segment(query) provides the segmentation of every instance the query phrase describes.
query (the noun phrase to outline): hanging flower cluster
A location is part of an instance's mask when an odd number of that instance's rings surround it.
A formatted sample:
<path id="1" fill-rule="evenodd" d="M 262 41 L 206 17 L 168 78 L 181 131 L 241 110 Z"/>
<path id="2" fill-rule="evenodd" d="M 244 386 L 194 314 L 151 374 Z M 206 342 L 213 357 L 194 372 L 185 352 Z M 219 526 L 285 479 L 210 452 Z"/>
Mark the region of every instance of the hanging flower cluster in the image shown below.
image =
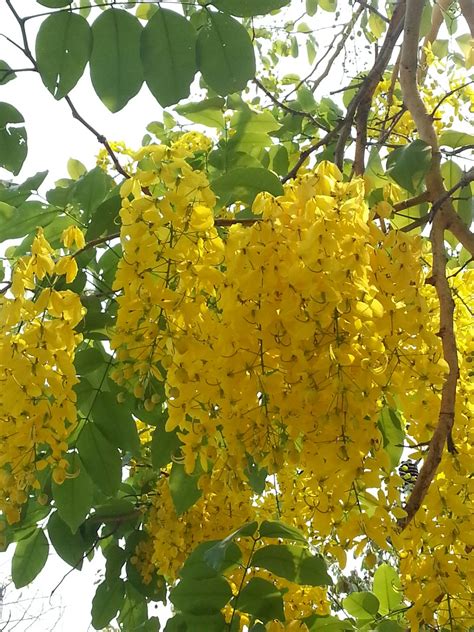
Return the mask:
<path id="1" fill-rule="evenodd" d="M 122 255 L 113 289 L 119 293 L 117 325 L 111 344 L 118 356 L 113 378 L 136 395 L 150 411 L 160 399 L 159 390 L 166 388 L 167 432 L 176 431 L 181 442 L 181 459 L 187 474 L 202 470 L 205 480 L 221 481 L 224 490 L 204 498 L 181 516 L 174 516 L 166 476 L 158 482 L 157 501 L 147 523 L 152 542 L 152 559 L 159 571 L 174 577 L 182 556 L 202 540 L 223 537 L 239 522 L 272 514 L 302 529 L 318 545 L 344 565 L 347 551 L 353 548 L 358 556 L 373 543 L 383 549 L 405 550 L 407 541 L 418 543 L 402 565 L 406 586 L 418 586 L 423 577 L 435 577 L 422 562 L 434 563 L 436 546 L 428 542 L 434 532 L 451 528 L 439 516 L 449 486 L 453 491 L 452 523 L 465 524 L 467 453 L 463 455 L 470 392 L 459 395 L 455 439 L 460 455 L 448 455 L 427 501 L 426 516 L 400 535 L 396 520 L 404 517 L 402 482 L 383 447 L 380 415 L 394 410 L 411 446 L 428 443 L 438 416 L 441 390 L 446 372 L 438 331 L 437 302 L 432 288 L 424 283 L 429 253 L 420 238 L 393 230 L 381 232 L 367 205 L 362 178 L 346 182 L 335 165 L 324 162 L 286 186 L 282 197 L 259 193 L 251 209 L 258 217 L 250 226 L 235 223 L 228 229 L 216 229 L 214 217 L 215 198 L 204 173 L 191 167 L 194 152 L 206 150 L 207 141 L 195 134 L 171 146 L 149 146 L 137 152 L 135 173 L 122 187 Z M 251 501 L 248 468 L 251 462 L 276 481 L 262 501 Z M 247 507 L 248 516 L 221 511 L 223 494 L 227 494 L 229 506 Z M 468 362 L 471 340 L 460 334 L 460 350 Z M 439 596 L 433 588 L 420 603 L 429 604 Z M 459 313 L 458 332 L 465 331 L 466 313 Z M 198 524 L 212 524 L 211 530 L 198 528 Z"/>
<path id="2" fill-rule="evenodd" d="M 78 381 L 73 363 L 76 348 L 82 337 L 74 329 L 85 313 L 78 296 L 70 290 L 56 291 L 50 280 L 64 274 L 69 281 L 73 279 L 77 270 L 75 260 L 67 255 L 56 261 L 53 250 L 40 229 L 31 247 L 32 254 L 19 260 L 13 271 L 11 297 L 1 296 L 0 304 L 0 508 L 11 524 L 19 520 L 21 506 L 27 500 L 30 489 L 40 490 L 41 472 L 47 468 L 52 470 L 53 479 L 59 484 L 65 479 L 67 463 L 64 456 L 68 449 L 68 439 L 76 425 L 76 396 L 72 388 Z M 81 247 L 84 243 L 84 237 L 79 229 L 72 227 L 65 231 L 63 238 L 66 247 L 71 247 L 74 242 Z"/>

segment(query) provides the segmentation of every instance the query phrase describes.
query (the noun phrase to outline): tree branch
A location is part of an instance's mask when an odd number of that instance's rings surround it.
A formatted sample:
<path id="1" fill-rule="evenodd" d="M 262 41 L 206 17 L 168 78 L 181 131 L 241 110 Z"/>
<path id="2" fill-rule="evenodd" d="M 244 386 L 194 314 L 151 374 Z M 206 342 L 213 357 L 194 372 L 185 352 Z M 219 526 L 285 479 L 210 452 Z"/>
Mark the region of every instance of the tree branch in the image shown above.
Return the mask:
<path id="1" fill-rule="evenodd" d="M 467 23 L 471 33 L 471 37 L 474 38 L 474 3 L 470 0 L 459 0 L 459 5 L 461 12 Z"/>
<path id="2" fill-rule="evenodd" d="M 425 180 L 430 200 L 434 203 L 444 197 L 433 219 L 433 224 L 430 236 L 433 260 L 431 282 L 436 290 L 440 308 L 440 326 L 439 335 L 442 341 L 443 355 L 449 369 L 442 388 L 439 417 L 424 463 L 405 507 L 406 517 L 399 521 L 400 528 L 404 529 L 411 521 L 420 507 L 428 491 L 440 463 L 446 442 L 454 449 L 451 436 L 454 421 L 457 384 L 459 373 L 456 340 L 454 329 L 454 304 L 446 274 L 446 256 L 444 244 L 444 233 L 447 226 L 448 217 L 455 214 L 450 197 L 445 197 L 446 192 L 444 186 L 440 168 L 440 153 L 436 134 L 431 117 L 428 113 L 419 93 L 417 83 L 417 62 L 419 31 L 424 2 L 417 0 L 407 0 L 400 70 L 400 81 L 404 101 L 414 121 L 421 139 L 432 147 L 432 163 Z"/>
<path id="3" fill-rule="evenodd" d="M 361 132 L 364 121 L 367 118 L 373 94 L 377 85 L 381 79 L 396 43 L 402 31 L 406 0 L 398 0 L 397 6 L 394 9 L 386 35 L 382 46 L 373 66 L 357 92 L 349 104 L 342 129 L 341 129 L 335 151 L 335 161 L 339 168 L 342 169 L 345 146 L 347 140 L 349 136 L 355 115 L 361 104 L 361 111 L 359 125 Z M 364 139 L 360 133 L 359 142 L 360 147 Z M 360 167 L 361 159 L 359 155 L 358 162 Z M 358 154 L 362 153 L 361 147 Z"/>

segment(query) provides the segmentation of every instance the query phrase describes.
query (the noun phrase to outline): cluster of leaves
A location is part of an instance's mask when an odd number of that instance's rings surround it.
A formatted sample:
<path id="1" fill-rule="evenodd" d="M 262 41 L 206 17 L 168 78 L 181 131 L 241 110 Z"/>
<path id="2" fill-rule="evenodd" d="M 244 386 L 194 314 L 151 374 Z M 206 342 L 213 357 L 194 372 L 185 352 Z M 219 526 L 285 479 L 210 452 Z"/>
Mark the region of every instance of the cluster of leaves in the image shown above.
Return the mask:
<path id="1" fill-rule="evenodd" d="M 15 384 L 15 415 L 8 396 L 0 395 L 1 541 L 3 548 L 16 544 L 11 575 L 17 587 L 27 586 L 43 569 L 51 546 L 75 570 L 99 548 L 105 559 L 103 578 L 92 604 L 92 624 L 100 630 L 116 617 L 122 631 L 159 630 L 160 621 L 148 614 L 149 603 L 171 600 L 174 614 L 165 627 L 170 632 L 193 630 L 339 630 L 468 629 L 474 619 L 468 602 L 471 586 L 467 557 L 474 543 L 468 531 L 472 433 L 468 423 L 472 394 L 472 342 L 468 333 L 471 253 L 448 234 L 461 373 L 451 454 L 446 454 L 414 525 L 399 533 L 408 490 L 396 470 L 407 446 L 416 461 L 424 460 L 435 424 L 445 368 L 437 332 L 438 310 L 431 288 L 423 285 L 433 256 L 418 236 L 431 218 L 426 183 L 434 157 L 405 110 L 394 63 L 378 85 L 368 122 L 364 182 L 353 178 L 354 161 L 339 150 L 352 147 L 350 135 L 344 135 L 371 74 L 357 72 L 340 97 L 319 96 L 319 86 L 335 70 L 335 57 L 318 78 L 313 75 L 333 46 L 339 53 L 350 38 L 383 44 L 395 7 L 357 6 L 325 53 L 318 51 L 317 22 L 323 10 L 338 20 L 346 8 L 334 0 L 306 0 L 305 22 L 295 18 L 291 0 L 246 0 L 182 1 L 171 10 L 156 3 L 38 0 L 48 11 L 22 19 L 20 2 L 6 1 L 24 36 L 19 45 L 54 98 L 66 100 L 72 112 L 103 144 L 96 167 L 89 170 L 77 160 L 68 161 L 69 176 L 41 195 L 46 170 L 20 182 L 0 181 L 0 241 L 15 240 L 2 261 L 1 344 L 1 384 Z M 424 95 L 428 108 L 442 117 L 437 129 L 443 158 L 441 170 L 458 216 L 468 227 L 472 222 L 472 184 L 458 159 L 474 144 L 472 134 L 450 128 L 456 116 L 461 126 L 472 95 L 468 81 L 458 82 Z M 103 138 L 78 112 L 70 97 L 88 64 L 95 94 L 114 113 L 138 94 L 144 82 L 161 107 L 176 107 L 149 125 L 138 153 Z M 18 176 L 28 152 L 23 116 L 12 104 L 0 102 L 0 166 Z M 428 42 L 428 51 L 453 74 L 469 69 L 470 54 L 465 34 L 456 38 L 464 56 L 442 41 Z M 274 69 L 282 57 L 298 57 L 303 37 L 312 71 L 305 79 L 293 73 L 280 79 Z M 341 572 L 350 550 L 372 576 L 364 585 L 349 586 Z M 47 301 L 70 298 L 82 304 L 79 323 Z M 212 130 L 212 139 L 182 131 L 183 119 Z M 42 18 L 33 52 L 27 39 L 26 23 Z M 420 36 L 427 35 L 437 7 L 426 4 Z M 190 95 L 197 71 L 204 97 L 177 105 Z M 15 79 L 15 69 L 0 61 L 0 85 Z M 45 432 L 54 416 L 58 438 L 54 443 Z M 447 11 L 444 18 L 451 35 L 458 20 Z M 72 321 L 74 343 L 62 330 Z M 45 372 L 37 371 L 31 358 L 41 358 Z M 33 413 L 41 405 L 43 422 Z"/>

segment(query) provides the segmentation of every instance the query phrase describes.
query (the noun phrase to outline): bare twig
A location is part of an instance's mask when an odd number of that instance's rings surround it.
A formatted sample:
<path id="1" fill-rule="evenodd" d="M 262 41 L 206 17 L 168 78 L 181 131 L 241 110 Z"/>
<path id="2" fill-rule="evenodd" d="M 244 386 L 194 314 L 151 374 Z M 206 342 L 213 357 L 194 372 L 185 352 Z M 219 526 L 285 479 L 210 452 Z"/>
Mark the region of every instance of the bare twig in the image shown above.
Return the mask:
<path id="1" fill-rule="evenodd" d="M 329 144 L 338 134 L 342 126 L 343 122 L 341 122 L 332 130 L 316 143 L 312 145 L 300 153 L 300 155 L 296 163 L 293 167 L 282 179 L 282 183 L 284 183 L 296 176 L 299 170 L 309 156 L 314 152 L 321 147 Z"/>
<path id="2" fill-rule="evenodd" d="M 306 118 L 312 122 L 317 128 L 322 129 L 326 132 L 330 131 L 319 122 L 315 118 L 314 116 L 309 113 L 304 111 L 300 111 L 290 107 L 281 101 L 276 97 L 263 85 L 259 79 L 254 78 L 254 83 L 270 98 L 273 103 L 279 107 L 284 111 L 292 115 L 301 117 Z"/>
<path id="3" fill-rule="evenodd" d="M 361 107 L 361 113 L 359 123 L 361 134 L 359 140 L 359 145 L 365 144 L 362 134 L 363 120 L 367 117 L 374 91 L 381 78 L 389 60 L 396 43 L 402 31 L 406 0 L 399 0 L 394 10 L 386 34 L 385 39 L 373 66 L 357 92 L 348 106 L 344 124 L 341 129 L 335 151 L 335 163 L 342 169 L 345 146 L 346 142 L 349 137 L 354 117 L 360 105 Z M 362 159 L 359 157 L 359 164 Z M 362 153 L 361 148 L 358 152 Z"/>
<path id="4" fill-rule="evenodd" d="M 372 6 L 363 0 L 356 0 L 361 6 L 373 13 L 379 17 L 384 21 L 387 23 L 391 22 L 390 21 L 387 17 L 380 12 L 376 7 Z"/>

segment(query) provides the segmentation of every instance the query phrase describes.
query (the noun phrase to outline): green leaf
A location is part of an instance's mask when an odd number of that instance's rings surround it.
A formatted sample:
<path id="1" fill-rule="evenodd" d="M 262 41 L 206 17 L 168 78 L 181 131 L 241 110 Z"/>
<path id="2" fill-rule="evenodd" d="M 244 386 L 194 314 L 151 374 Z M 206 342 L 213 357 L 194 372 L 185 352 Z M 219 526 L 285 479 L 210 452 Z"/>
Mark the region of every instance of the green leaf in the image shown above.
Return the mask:
<path id="1" fill-rule="evenodd" d="M 301 585 L 322 586 L 332 584 L 332 580 L 328 574 L 326 565 L 322 557 L 318 555 L 313 556 L 308 551 L 306 547 L 291 545 L 278 544 L 280 545 L 268 545 L 257 550 L 252 557 L 252 565 L 264 568 L 279 576 Z"/>
<path id="2" fill-rule="evenodd" d="M 211 183 L 211 187 L 215 193 L 219 196 L 221 205 L 226 206 L 236 201 L 240 201 L 245 203 L 251 205 L 259 192 L 267 191 L 273 195 L 278 196 L 283 194 L 283 187 L 277 176 L 273 173 L 263 168 L 237 168 L 216 179 Z"/>
<path id="3" fill-rule="evenodd" d="M 331 12 L 335 12 L 337 7 L 337 0 L 319 0 L 318 4 L 324 11 Z"/>
<path id="4" fill-rule="evenodd" d="M 265 468 L 259 468 L 251 456 L 247 454 L 247 462 L 248 464 L 244 471 L 245 476 L 247 476 L 250 486 L 254 492 L 260 495 L 264 493 L 267 478 L 268 474 L 268 470 Z"/>
<path id="5" fill-rule="evenodd" d="M 42 529 L 34 529 L 34 532 L 24 539 L 20 540 L 17 545 L 12 560 L 12 579 L 16 588 L 19 589 L 31 583 L 37 576 L 43 568 L 46 563 L 48 556 L 49 546 L 48 541 Z"/>
<path id="6" fill-rule="evenodd" d="M 73 158 L 69 158 L 67 164 L 67 170 L 69 175 L 72 180 L 79 180 L 79 178 L 87 173 L 87 169 L 85 165 L 80 161 Z"/>
<path id="7" fill-rule="evenodd" d="M 431 148 L 428 144 L 421 140 L 416 140 L 397 149 L 390 153 L 387 159 L 387 174 L 398 184 L 413 194 L 420 190 L 425 176 L 429 170 L 431 163 Z"/>
<path id="8" fill-rule="evenodd" d="M 290 0 L 212 0 L 211 4 L 220 10 L 238 17 L 250 17 L 258 15 L 264 15 L 281 8 L 289 4 Z"/>
<path id="9" fill-rule="evenodd" d="M 400 607 L 403 602 L 403 597 L 400 580 L 395 569 L 390 566 L 386 563 L 382 563 L 375 572 L 373 583 L 373 592 L 378 599 L 380 603 L 379 611 L 381 615 L 386 615 Z"/>
<path id="10" fill-rule="evenodd" d="M 36 192 L 46 178 L 48 171 L 42 171 L 44 172 L 39 172 L 28 178 L 21 184 L 14 184 L 8 183 L 8 187 L 3 187 L 0 180 L 0 200 L 8 203 L 14 206 L 19 206 L 31 196 L 32 192 Z"/>
<path id="11" fill-rule="evenodd" d="M 86 232 L 86 239 L 91 240 L 106 234 L 116 233 L 118 229 L 117 220 L 121 206 L 122 201 L 121 197 L 117 195 L 113 195 L 101 203 L 94 212 L 88 228 Z"/>
<path id="12" fill-rule="evenodd" d="M 287 525 L 279 521 L 270 521 L 264 520 L 261 524 L 259 530 L 260 537 L 275 538 L 279 538 L 306 543 L 307 541 L 304 535 L 297 529 Z"/>
<path id="13" fill-rule="evenodd" d="M 198 487 L 199 474 L 188 475 L 185 471 L 184 466 L 177 463 L 173 463 L 169 479 L 169 485 L 170 491 L 177 515 L 180 516 L 196 503 L 203 493 Z"/>
<path id="14" fill-rule="evenodd" d="M 72 3 L 72 0 L 37 0 L 38 4 L 50 8 L 62 8 L 66 7 Z"/>
<path id="15" fill-rule="evenodd" d="M 164 467 L 171 462 L 173 456 L 179 447 L 181 442 L 177 435 L 177 431 L 167 432 L 165 429 L 164 423 L 159 423 L 153 432 L 151 446 L 151 452 L 152 462 L 154 469 L 158 469 Z"/>
<path id="16" fill-rule="evenodd" d="M 310 632 L 314 632 L 322 630 L 326 632 L 334 632 L 351 631 L 356 629 L 351 623 L 350 621 L 342 621 L 336 617 L 330 616 L 311 615 L 303 620 Z"/>
<path id="17" fill-rule="evenodd" d="M 400 460 L 403 450 L 403 445 L 405 438 L 405 432 L 402 426 L 402 422 L 397 411 L 385 406 L 380 413 L 377 425 L 382 434 L 383 440 L 383 447 L 390 459 L 392 469 L 396 468 Z"/>
<path id="18" fill-rule="evenodd" d="M 91 53 L 92 37 L 90 26 L 84 18 L 74 12 L 64 11 L 49 15 L 41 24 L 36 39 L 36 54 L 38 69 L 44 84 L 57 100 L 67 95 L 74 87 L 82 75 Z"/>
<path id="19" fill-rule="evenodd" d="M 196 46 L 196 33 L 190 21 L 176 12 L 159 8 L 145 26 L 141 39 L 141 56 L 145 80 L 148 87 L 161 106 L 165 107 L 176 103 L 189 95 L 191 84 L 197 71 L 195 50 Z"/>
<path id="20" fill-rule="evenodd" d="M 10 66 L 3 60 L 0 60 L 0 85 L 4 85 L 15 78 L 16 74 L 12 70 Z"/>
<path id="21" fill-rule="evenodd" d="M 199 124 L 220 129 L 224 129 L 224 119 L 223 110 L 225 106 L 225 99 L 218 97 L 202 100 L 201 102 L 189 103 L 176 107 L 175 111 L 193 122 Z"/>
<path id="22" fill-rule="evenodd" d="M 283 606 L 282 592 L 272 583 L 259 577 L 252 577 L 244 587 L 240 593 L 233 601 L 234 605 L 239 611 L 247 613 L 264 622 L 265 623 L 271 620 L 276 619 L 281 621 L 285 621 Z"/>
<path id="23" fill-rule="evenodd" d="M 25 127 L 19 124 L 24 123 L 24 119 L 20 112 L 13 106 L 4 102 L 0 102 L 0 166 L 17 175 L 20 171 L 27 154 L 27 135 Z"/>
<path id="24" fill-rule="evenodd" d="M 100 167 L 96 167 L 79 178 L 74 188 L 73 196 L 79 203 L 82 209 L 90 215 L 102 203 L 108 192 L 111 182 L 109 177 Z"/>
<path id="25" fill-rule="evenodd" d="M 241 561 L 242 555 L 241 550 L 235 542 L 231 541 L 222 548 L 222 541 L 206 541 L 198 545 L 187 558 L 179 572 L 180 577 L 187 580 L 187 578 L 196 580 L 214 577 L 222 573 L 229 568 L 235 566 Z M 223 555 L 216 556 L 216 550 L 220 546 L 219 553 L 223 551 Z M 210 561 L 207 557 L 210 556 Z"/>
<path id="26" fill-rule="evenodd" d="M 106 392 L 100 392 L 97 396 L 92 411 L 92 416 L 96 425 L 111 444 L 135 455 L 140 454 L 140 442 L 135 421 L 129 409 L 122 404 L 118 403 L 116 398 L 112 393 Z"/>
<path id="27" fill-rule="evenodd" d="M 93 46 L 90 61 L 91 80 L 96 93 L 107 108 L 112 112 L 116 112 L 124 107 L 139 91 L 143 81 L 143 74 L 140 56 L 140 38 L 142 31 L 142 27 L 138 19 L 126 11 L 114 8 L 104 11 L 92 24 Z"/>
<path id="28" fill-rule="evenodd" d="M 312 16 L 316 14 L 318 7 L 318 0 L 306 0 L 306 13 L 310 16 Z"/>
<path id="29" fill-rule="evenodd" d="M 212 568 L 216 570 L 220 568 L 224 559 L 226 556 L 228 547 L 231 545 L 236 538 L 245 537 L 249 537 L 253 535 L 257 529 L 258 525 L 256 521 L 251 522 L 243 525 L 228 536 L 211 547 L 204 553 L 204 558 L 207 564 Z"/>
<path id="30" fill-rule="evenodd" d="M 26 201 L 17 208 L 10 207 L 10 211 L 7 209 L 0 210 L 0 239 L 3 240 L 20 238 L 33 232 L 38 227 L 44 227 L 51 223 L 58 215 L 58 211 L 50 206 L 38 201 Z"/>
<path id="31" fill-rule="evenodd" d="M 198 580 L 188 578 L 182 579 L 172 590 L 170 594 L 170 601 L 174 604 L 175 608 L 184 613 L 199 615 L 205 615 L 219 612 L 229 601 L 232 596 L 232 591 L 228 583 L 225 578 L 221 576 L 207 578 L 202 578 Z"/>
<path id="32" fill-rule="evenodd" d="M 225 95 L 242 90 L 246 87 L 248 81 L 254 77 L 255 71 L 255 59 L 252 42 L 246 30 L 241 24 L 231 17 L 222 13 L 209 13 L 208 23 L 200 30 L 197 40 L 197 55 L 198 67 L 201 72 L 206 83 L 216 92 L 221 95 Z"/>
<path id="33" fill-rule="evenodd" d="M 379 605 L 379 601 L 375 595 L 372 592 L 364 591 L 352 593 L 343 600 L 343 607 L 350 615 L 358 619 L 371 619 L 378 613 Z"/>
<path id="34" fill-rule="evenodd" d="M 69 527 L 74 534 L 78 528 L 82 524 L 90 510 L 93 500 L 93 485 L 81 462 L 77 453 L 68 455 L 70 477 L 67 477 L 61 485 L 56 484 L 53 480 L 52 487 L 52 492 L 54 501 L 60 517 Z"/>
<path id="35" fill-rule="evenodd" d="M 50 516 L 48 523 L 48 533 L 51 543 L 58 554 L 64 561 L 77 570 L 81 569 L 84 556 L 87 546 L 79 532 L 73 534 L 69 526 L 61 519 L 58 510 Z"/>
<path id="36" fill-rule="evenodd" d="M 403 632 L 407 629 L 394 621 L 388 620 L 383 620 L 377 625 L 376 632 Z"/>
<path id="37" fill-rule="evenodd" d="M 96 630 L 100 630 L 107 626 L 116 615 L 123 603 L 125 591 L 125 581 L 118 579 L 111 584 L 104 581 L 97 587 L 95 595 L 93 599 L 91 612 L 92 618 L 92 625 Z"/>
<path id="38" fill-rule="evenodd" d="M 126 586 L 125 599 L 118 618 L 120 625 L 120 629 L 129 632 L 149 632 L 157 630 L 156 622 L 151 621 L 151 625 L 147 626 L 148 620 L 147 604 L 145 598 L 130 582 L 126 582 Z"/>
<path id="39" fill-rule="evenodd" d="M 74 364 L 78 375 L 86 375 L 93 372 L 104 364 L 104 354 L 99 349 L 90 347 L 76 353 Z"/>
<path id="40" fill-rule="evenodd" d="M 107 440 L 98 427 L 94 424 L 89 422 L 82 429 L 77 444 L 78 451 L 82 462 L 93 482 L 108 496 L 113 495 L 117 490 L 120 484 L 122 475 L 122 464 L 119 452 L 117 448 Z"/>

